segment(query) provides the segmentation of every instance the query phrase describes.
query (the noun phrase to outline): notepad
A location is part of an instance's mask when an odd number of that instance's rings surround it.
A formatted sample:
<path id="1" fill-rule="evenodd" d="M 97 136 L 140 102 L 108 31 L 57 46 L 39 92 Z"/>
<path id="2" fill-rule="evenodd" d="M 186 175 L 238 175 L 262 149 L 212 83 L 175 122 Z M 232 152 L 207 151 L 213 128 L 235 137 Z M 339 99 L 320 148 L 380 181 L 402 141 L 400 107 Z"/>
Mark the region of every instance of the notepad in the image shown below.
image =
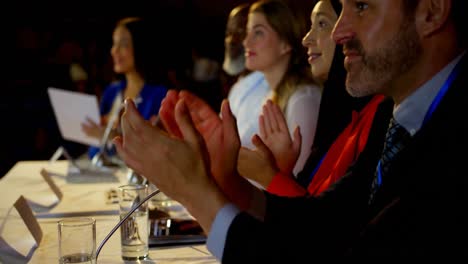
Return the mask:
<path id="1" fill-rule="evenodd" d="M 100 116 L 98 105 L 98 100 L 96 96 L 73 91 L 69 91 L 52 87 L 48 87 L 48 93 L 61 135 L 64 139 L 91 146 L 100 146 L 100 140 L 96 138 L 87 136 L 82 130 L 81 124 L 85 122 L 86 118 L 89 118 L 99 124 Z"/>

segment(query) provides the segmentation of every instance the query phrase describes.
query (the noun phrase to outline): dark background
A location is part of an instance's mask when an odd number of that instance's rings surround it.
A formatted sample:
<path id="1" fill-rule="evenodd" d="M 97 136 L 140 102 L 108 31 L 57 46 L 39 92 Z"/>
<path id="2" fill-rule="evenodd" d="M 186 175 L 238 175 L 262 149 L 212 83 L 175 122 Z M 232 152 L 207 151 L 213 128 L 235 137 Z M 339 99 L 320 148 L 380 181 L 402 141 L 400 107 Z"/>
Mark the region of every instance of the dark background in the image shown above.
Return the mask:
<path id="1" fill-rule="evenodd" d="M 0 178 L 19 160 L 48 160 L 56 149 L 63 144 L 75 157 L 87 151 L 85 146 L 64 140 L 60 135 L 47 93 L 47 87 L 52 86 L 65 89 L 79 91 L 100 96 L 104 87 L 113 80 L 112 63 L 110 55 L 113 28 L 118 19 L 128 16 L 140 16 L 154 22 L 155 34 L 150 37 L 157 38 L 158 42 L 171 44 L 165 46 L 172 59 L 172 65 L 176 78 L 182 81 L 190 78 L 190 71 L 192 64 L 191 52 L 194 48 L 202 55 L 222 63 L 224 51 L 224 31 L 228 14 L 232 8 L 241 3 L 255 1 L 237 0 L 165 0 L 112 2 L 90 1 L 23 1 L 12 3 L 3 9 L 4 29 L 4 65 L 6 66 L 2 100 L 0 100 L 0 110 L 3 117 L 1 128 L 0 159 Z M 86 82 L 72 81 L 69 72 L 71 63 L 78 63 L 89 74 Z M 298 11 L 307 16 L 312 8 L 312 0 L 308 1 L 287 1 Z M 164 33 L 159 35 L 160 29 L 164 29 Z"/>

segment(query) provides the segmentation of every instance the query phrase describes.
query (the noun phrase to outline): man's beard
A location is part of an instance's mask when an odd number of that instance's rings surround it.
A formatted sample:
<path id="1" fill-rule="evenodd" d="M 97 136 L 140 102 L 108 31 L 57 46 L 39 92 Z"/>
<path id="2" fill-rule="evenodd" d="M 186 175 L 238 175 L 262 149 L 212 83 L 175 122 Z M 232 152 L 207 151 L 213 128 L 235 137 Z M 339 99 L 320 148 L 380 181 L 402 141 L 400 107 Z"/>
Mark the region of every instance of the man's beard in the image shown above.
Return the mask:
<path id="1" fill-rule="evenodd" d="M 362 60 L 358 63 L 352 64 L 346 67 L 348 72 L 346 80 L 346 87 L 349 94 L 356 97 L 360 97 L 383 92 L 395 78 L 409 70 L 416 62 L 422 52 L 422 48 L 418 38 L 418 34 L 415 27 L 414 18 L 402 24 L 398 33 L 383 47 L 372 54 L 366 54 L 361 43 L 358 39 L 353 39 L 345 44 L 345 49 L 355 51 L 361 56 Z"/>
<path id="2" fill-rule="evenodd" d="M 225 52 L 224 60 L 223 65 L 223 69 L 228 75 L 232 76 L 236 76 L 240 74 L 245 68 L 245 57 L 243 53 L 235 58 L 231 58 L 228 53 L 229 52 Z"/>

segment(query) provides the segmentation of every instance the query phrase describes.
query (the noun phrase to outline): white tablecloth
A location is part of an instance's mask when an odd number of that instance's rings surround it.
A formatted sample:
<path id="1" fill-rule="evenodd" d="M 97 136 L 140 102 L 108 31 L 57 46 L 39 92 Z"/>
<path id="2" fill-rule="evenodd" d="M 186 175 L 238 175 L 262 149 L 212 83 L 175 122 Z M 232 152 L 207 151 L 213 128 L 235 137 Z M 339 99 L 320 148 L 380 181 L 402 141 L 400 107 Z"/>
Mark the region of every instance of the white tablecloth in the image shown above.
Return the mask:
<path id="1" fill-rule="evenodd" d="M 107 181 L 96 183 L 70 183 L 66 177 L 69 166 L 68 161 L 58 161 L 52 164 L 47 161 L 20 161 L 0 180 L 0 263 L 58 263 L 58 236 L 57 221 L 62 218 L 85 215 L 96 218 L 97 238 L 97 246 L 118 221 L 118 205 L 107 203 L 106 195 L 108 190 L 118 187 L 127 181 L 125 171 L 116 171 L 114 175 L 119 179 L 114 182 Z M 109 263 L 219 263 L 207 250 L 205 245 L 162 247 L 158 248 L 150 248 L 149 260 L 137 262 L 125 262 L 121 259 L 120 250 L 120 232 L 116 231 L 103 248 L 98 259 L 98 264 Z M 14 202 L 22 195 L 25 197 L 32 208 L 43 232 L 43 237 L 39 247 L 36 246 L 33 238 L 13 206 Z M 64 195 L 60 202 L 39 172 L 44 168 L 52 174 L 52 178 Z"/>

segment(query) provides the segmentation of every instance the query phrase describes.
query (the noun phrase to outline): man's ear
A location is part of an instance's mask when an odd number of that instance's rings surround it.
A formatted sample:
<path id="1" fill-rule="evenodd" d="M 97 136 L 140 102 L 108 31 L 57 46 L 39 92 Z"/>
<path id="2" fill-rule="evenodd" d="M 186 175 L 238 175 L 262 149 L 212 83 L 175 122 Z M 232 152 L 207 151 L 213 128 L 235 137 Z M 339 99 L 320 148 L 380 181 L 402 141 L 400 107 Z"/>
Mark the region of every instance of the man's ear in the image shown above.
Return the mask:
<path id="1" fill-rule="evenodd" d="M 422 37 L 429 36 L 436 32 L 445 25 L 449 18 L 452 4 L 452 0 L 421 0 L 418 5 L 415 12 L 415 21 L 418 31 Z"/>
<path id="2" fill-rule="evenodd" d="M 290 52 L 292 49 L 291 45 L 285 41 L 282 41 L 281 48 L 281 53 L 282 55 Z"/>

